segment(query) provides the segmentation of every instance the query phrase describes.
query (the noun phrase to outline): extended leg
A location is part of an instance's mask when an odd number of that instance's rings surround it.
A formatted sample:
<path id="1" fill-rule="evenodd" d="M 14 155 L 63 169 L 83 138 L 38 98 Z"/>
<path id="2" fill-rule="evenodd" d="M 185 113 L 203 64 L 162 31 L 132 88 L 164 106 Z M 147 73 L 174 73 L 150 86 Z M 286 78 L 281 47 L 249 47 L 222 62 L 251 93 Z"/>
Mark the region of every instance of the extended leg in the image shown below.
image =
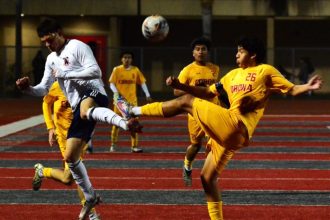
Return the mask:
<path id="1" fill-rule="evenodd" d="M 166 117 L 170 117 L 175 116 L 182 113 L 192 113 L 192 105 L 194 98 L 192 95 L 187 94 L 174 99 L 169 101 L 161 102 L 156 102 L 139 107 L 133 107 L 132 109 L 132 113 L 137 116 L 143 115 L 144 116 L 153 116 Z"/>

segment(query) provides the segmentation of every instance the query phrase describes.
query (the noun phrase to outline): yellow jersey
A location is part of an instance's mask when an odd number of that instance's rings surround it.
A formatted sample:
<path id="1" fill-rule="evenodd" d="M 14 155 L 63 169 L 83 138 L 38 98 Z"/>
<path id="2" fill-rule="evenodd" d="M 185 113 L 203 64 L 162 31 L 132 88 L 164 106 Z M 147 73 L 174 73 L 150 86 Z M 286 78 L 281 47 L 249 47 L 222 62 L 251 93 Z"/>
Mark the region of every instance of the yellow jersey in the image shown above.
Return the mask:
<path id="1" fill-rule="evenodd" d="M 112 72 L 110 77 L 109 80 L 110 83 L 114 83 L 119 93 L 129 102 L 133 104 L 137 103 L 137 85 L 140 85 L 146 82 L 146 80 L 144 76 L 137 66 L 129 66 L 131 67 L 127 69 L 122 65 L 118 65 L 120 66 L 115 67 Z"/>
<path id="2" fill-rule="evenodd" d="M 71 123 L 73 115 L 72 110 L 70 107 L 68 102 L 57 81 L 55 82 L 54 82 L 50 89 L 48 93 L 43 99 L 43 114 L 46 125 L 46 126 L 48 130 L 54 128 L 56 129 L 56 133 L 57 135 L 61 134 L 64 136 L 66 136 L 67 131 Z"/>
<path id="3" fill-rule="evenodd" d="M 247 128 L 248 130 L 250 139 L 260 119 L 263 115 L 265 107 L 269 98 L 269 95 L 273 92 L 280 92 L 285 94 L 291 90 L 294 84 L 289 81 L 276 69 L 272 66 L 267 64 L 260 64 L 260 65 L 243 69 L 239 68 L 233 70 L 226 74 L 220 81 L 228 95 L 230 106 L 229 111 L 238 115 Z M 244 107 L 244 103 L 251 103 L 252 101 L 253 110 L 245 112 L 242 106 Z M 213 84 L 210 89 L 213 93 L 218 94 L 217 89 L 217 84 Z"/>
<path id="4" fill-rule="evenodd" d="M 195 61 L 185 67 L 184 68 L 180 73 L 178 77 L 178 79 L 182 84 L 186 84 L 192 86 L 202 86 L 207 87 L 213 84 L 218 81 L 220 69 L 219 66 L 216 65 L 210 62 L 207 62 L 205 66 L 199 65 L 195 62 Z M 217 97 L 216 97 L 211 100 L 208 100 L 218 105 L 219 101 Z"/>

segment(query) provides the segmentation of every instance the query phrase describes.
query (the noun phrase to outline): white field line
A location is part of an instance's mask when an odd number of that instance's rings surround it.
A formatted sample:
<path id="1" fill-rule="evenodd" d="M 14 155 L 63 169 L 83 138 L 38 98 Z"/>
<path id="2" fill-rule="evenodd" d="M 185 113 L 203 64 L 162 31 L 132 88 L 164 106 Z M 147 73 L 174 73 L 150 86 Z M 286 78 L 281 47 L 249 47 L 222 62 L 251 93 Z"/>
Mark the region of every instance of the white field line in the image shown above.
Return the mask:
<path id="1" fill-rule="evenodd" d="M 21 131 L 34 126 L 44 123 L 44 120 L 43 115 L 36 115 L 38 116 L 33 116 L 29 118 L 14 122 L 4 125 L 0 126 L 0 138 L 17 132 Z"/>

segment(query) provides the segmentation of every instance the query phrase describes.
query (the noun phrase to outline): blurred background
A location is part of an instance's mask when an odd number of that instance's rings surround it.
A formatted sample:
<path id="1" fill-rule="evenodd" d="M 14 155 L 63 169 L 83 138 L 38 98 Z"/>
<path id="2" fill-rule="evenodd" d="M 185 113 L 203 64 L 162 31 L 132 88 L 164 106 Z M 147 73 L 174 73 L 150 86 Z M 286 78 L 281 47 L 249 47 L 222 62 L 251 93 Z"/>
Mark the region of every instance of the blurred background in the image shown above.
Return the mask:
<path id="1" fill-rule="evenodd" d="M 243 35 L 255 35 L 262 39 L 267 47 L 267 63 L 274 65 L 289 79 L 295 83 L 301 83 L 299 73 L 305 60 L 314 74 L 320 74 L 325 81 L 322 90 L 316 92 L 313 96 L 327 96 L 330 92 L 330 87 L 327 83 L 330 78 L 330 27 L 330 0 L 152 0 L 0 0 L 0 97 L 16 97 L 21 95 L 16 91 L 15 84 L 16 79 L 23 76 L 29 76 L 34 84 L 39 82 L 43 69 L 44 61 L 49 51 L 42 46 L 36 32 L 36 27 L 44 16 L 50 16 L 55 18 L 62 24 L 65 37 L 79 39 L 90 45 L 93 50 L 102 70 L 104 82 L 107 83 L 113 67 L 120 64 L 119 54 L 122 50 L 132 50 L 135 56 L 134 64 L 139 67 L 146 76 L 148 86 L 154 98 L 162 98 L 173 92 L 163 83 L 168 75 L 177 75 L 181 69 L 192 61 L 192 51 L 189 44 L 194 38 L 204 35 L 212 39 L 211 61 L 220 66 L 222 75 L 236 66 L 235 62 L 236 44 L 237 39 Z M 144 19 L 151 14 L 160 14 L 167 19 L 170 29 L 168 36 L 164 41 L 156 43 L 148 42 L 141 33 L 141 26 Z"/>

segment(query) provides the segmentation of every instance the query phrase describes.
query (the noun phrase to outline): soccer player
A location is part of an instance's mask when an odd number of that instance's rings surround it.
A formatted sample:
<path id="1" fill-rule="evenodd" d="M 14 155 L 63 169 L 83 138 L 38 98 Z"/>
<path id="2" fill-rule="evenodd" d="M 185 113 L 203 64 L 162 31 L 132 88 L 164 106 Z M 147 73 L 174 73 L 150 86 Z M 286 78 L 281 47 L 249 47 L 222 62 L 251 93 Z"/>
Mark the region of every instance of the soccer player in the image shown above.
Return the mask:
<path id="1" fill-rule="evenodd" d="M 180 83 L 178 79 L 174 77 L 169 77 L 165 82 L 173 88 L 182 90 L 188 93 L 173 100 L 162 102 L 156 102 L 139 107 L 134 107 L 127 111 L 137 116 L 143 115 L 150 116 L 171 117 L 181 113 L 190 113 L 210 138 L 207 145 L 209 152 L 203 166 L 201 173 L 201 179 L 206 197 L 210 219 L 215 220 L 223 219 L 222 208 L 222 202 L 217 180 L 224 168 L 238 150 L 244 147 L 247 147 L 255 129 L 264 112 L 266 105 L 271 93 L 276 92 L 282 93 L 294 96 L 310 91 L 316 90 L 320 88 L 322 84 L 321 78 L 317 75 L 313 76 L 306 84 L 296 85 L 287 80 L 277 69 L 270 65 L 262 63 L 265 56 L 265 49 L 263 44 L 259 39 L 252 37 L 243 37 L 238 42 L 236 57 L 238 68 L 234 69 L 228 73 L 218 82 L 208 87 L 196 87 Z M 227 109 L 203 99 L 212 98 L 218 95 L 223 89 L 227 92 L 231 108 Z"/>
<path id="2" fill-rule="evenodd" d="M 110 87 L 114 95 L 116 101 L 116 97 L 120 96 L 126 99 L 132 106 L 137 106 L 138 102 L 137 95 L 137 85 L 140 85 L 146 96 L 146 99 L 149 104 L 152 100 L 148 88 L 146 84 L 146 80 L 142 72 L 136 66 L 132 65 L 133 59 L 133 53 L 128 51 L 124 51 L 120 56 L 122 64 L 118 66 L 114 67 L 109 79 Z M 111 143 L 110 152 L 115 152 L 118 140 L 119 130 L 117 126 L 113 125 L 111 135 Z M 143 149 L 138 147 L 138 134 L 135 132 L 131 132 L 131 152 L 135 153 L 139 153 L 143 152 Z M 120 110 L 114 104 L 114 113 L 121 114 Z"/>
<path id="3" fill-rule="evenodd" d="M 51 87 L 48 94 L 44 96 L 42 105 L 43 113 L 44 118 L 49 135 L 49 144 L 52 148 L 57 143 L 60 149 L 60 151 L 64 159 L 64 154 L 66 147 L 66 141 L 67 133 L 71 123 L 73 117 L 72 110 L 57 81 L 55 81 Z M 64 161 L 64 169 L 57 169 L 48 167 L 44 167 L 42 164 L 38 163 L 35 166 L 35 173 L 32 184 L 34 190 L 39 190 L 41 186 L 43 178 L 53 179 L 68 185 L 72 183 L 73 179 L 67 163 Z M 90 220 L 100 220 L 100 218 L 97 214 L 94 207 L 90 212 L 89 217 Z M 82 206 L 85 202 L 85 198 L 80 188 L 78 186 L 78 194 L 80 198 Z M 85 148 L 88 148 L 88 144 L 86 144 Z"/>
<path id="4" fill-rule="evenodd" d="M 218 66 L 208 61 L 208 57 L 211 44 L 210 40 L 204 37 L 200 37 L 193 40 L 191 44 L 194 61 L 185 67 L 183 69 L 178 76 L 178 79 L 180 83 L 192 86 L 203 86 L 205 87 L 215 83 L 218 79 L 220 70 Z M 192 186 L 192 164 L 202 145 L 203 139 L 205 136 L 205 132 L 201 128 L 191 114 L 187 114 L 188 120 L 188 128 L 190 139 L 191 144 L 187 147 L 186 154 L 184 159 L 183 174 L 183 179 L 186 186 Z M 174 96 L 180 96 L 187 93 L 181 90 L 174 89 Z M 214 97 L 208 100 L 213 103 L 219 104 L 219 100 L 218 97 Z"/>
<path id="5" fill-rule="evenodd" d="M 142 128 L 137 121 L 132 118 L 127 121 L 108 108 L 108 100 L 101 77 L 101 71 L 89 46 L 83 42 L 73 39 L 69 40 L 64 37 L 60 24 L 56 20 L 49 18 L 42 20 L 37 29 L 40 39 L 51 51 L 47 58 L 43 77 L 40 83 L 35 86 L 30 86 L 30 81 L 28 77 L 19 78 L 16 82 L 17 87 L 28 94 L 38 96 L 45 96 L 56 78 L 73 111 L 73 119 L 70 125 L 67 137 L 64 159 L 67 163 L 74 179 L 76 183 L 81 189 L 85 197 L 86 201 L 78 216 L 80 220 L 84 219 L 89 213 L 91 209 L 101 201 L 100 197 L 93 188 L 84 164 L 80 158 L 83 148 L 90 139 L 97 121 L 103 122 L 120 127 L 125 130 L 138 131 Z"/>

